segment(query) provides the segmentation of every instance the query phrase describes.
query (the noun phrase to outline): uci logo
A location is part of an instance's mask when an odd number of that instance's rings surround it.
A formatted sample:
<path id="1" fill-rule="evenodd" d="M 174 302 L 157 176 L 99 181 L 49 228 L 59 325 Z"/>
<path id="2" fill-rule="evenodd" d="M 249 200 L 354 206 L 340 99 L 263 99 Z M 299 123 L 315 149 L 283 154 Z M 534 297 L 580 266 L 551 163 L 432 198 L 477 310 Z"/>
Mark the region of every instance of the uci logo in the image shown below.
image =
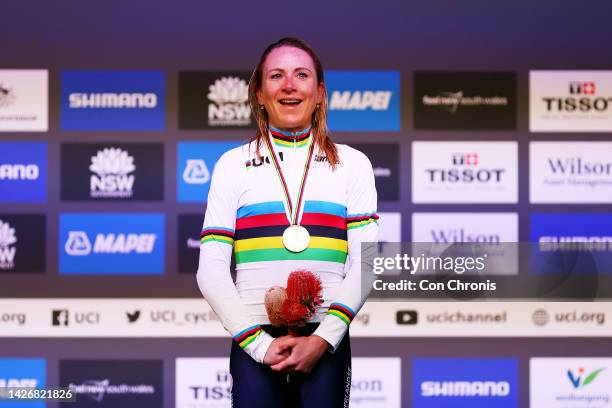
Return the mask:
<path id="1" fill-rule="evenodd" d="M 204 160 L 200 159 L 188 159 L 185 169 L 183 172 L 183 180 L 188 184 L 205 184 L 209 182 L 210 178 L 210 173 L 208 169 Z"/>

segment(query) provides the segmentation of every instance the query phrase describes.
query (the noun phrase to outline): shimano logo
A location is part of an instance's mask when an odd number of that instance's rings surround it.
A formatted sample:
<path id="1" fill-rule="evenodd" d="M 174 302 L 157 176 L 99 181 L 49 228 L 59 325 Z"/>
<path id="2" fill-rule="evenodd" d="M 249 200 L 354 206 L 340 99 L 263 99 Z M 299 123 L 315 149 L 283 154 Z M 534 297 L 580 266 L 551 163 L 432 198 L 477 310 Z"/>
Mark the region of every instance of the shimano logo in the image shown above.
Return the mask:
<path id="1" fill-rule="evenodd" d="M 595 250 L 602 251 L 612 251 L 612 236 L 590 236 L 568 235 L 566 236 L 541 236 L 538 241 L 541 250 L 582 250 L 591 251 Z"/>
<path id="2" fill-rule="evenodd" d="M 208 106 L 208 121 L 211 126 L 246 126 L 251 124 L 251 111 L 248 102 L 248 85 L 246 80 L 233 76 L 219 78 L 209 87 L 208 98 L 211 102 Z"/>
<path id="3" fill-rule="evenodd" d="M 156 234 L 148 234 L 144 233 L 138 234 L 115 234 L 111 233 L 107 234 L 97 234 L 92 247 L 92 245 L 87 234 L 83 231 L 70 231 L 65 246 L 65 250 L 68 255 L 75 256 L 86 256 L 92 253 L 97 254 L 128 254 L 132 253 L 141 254 L 153 253 L 155 242 L 157 237 Z"/>
<path id="4" fill-rule="evenodd" d="M 204 160 L 200 159 L 188 159 L 185 169 L 183 172 L 183 180 L 188 184 L 207 184 L 210 180 L 210 173 L 206 164 Z"/>
<path id="5" fill-rule="evenodd" d="M 132 109 L 139 108 L 152 109 L 157 107 L 157 95 L 153 93 L 71 93 L 69 96 L 69 107 L 74 109 L 97 108 L 125 108 Z"/>
<path id="6" fill-rule="evenodd" d="M 501 243 L 501 238 L 499 234 L 470 233 L 463 228 L 457 229 L 447 229 L 431 230 L 431 237 L 435 243 L 467 243 L 471 242 L 478 243 Z"/>
<path id="7" fill-rule="evenodd" d="M 93 197 L 106 197 L 124 198 L 133 196 L 133 187 L 135 180 L 135 176 L 128 174 L 135 171 L 134 159 L 125 151 L 119 148 L 106 148 L 98 152 L 96 156 L 91 157 L 91 164 L 89 168 L 96 175 L 91 175 L 90 180 L 90 195 Z"/>
<path id="8" fill-rule="evenodd" d="M 39 166 L 32 164 L 24 165 L 26 164 L 2 164 L 0 167 L 0 180 L 29 180 L 31 181 L 39 179 Z"/>
<path id="9" fill-rule="evenodd" d="M 329 103 L 330 110 L 355 110 L 362 111 L 368 109 L 375 111 L 381 111 L 388 110 L 392 95 L 392 91 L 333 91 Z"/>
<path id="10" fill-rule="evenodd" d="M 446 381 L 442 382 L 436 381 L 426 381 L 421 383 L 421 396 L 426 397 L 507 397 L 510 393 L 510 384 L 505 381 Z"/>
<path id="11" fill-rule="evenodd" d="M 0 270 L 6 270 L 14 268 L 14 261 L 16 253 L 16 247 L 13 245 L 17 242 L 17 238 L 15 234 L 15 229 L 10 226 L 7 222 L 3 222 L 0 218 Z"/>

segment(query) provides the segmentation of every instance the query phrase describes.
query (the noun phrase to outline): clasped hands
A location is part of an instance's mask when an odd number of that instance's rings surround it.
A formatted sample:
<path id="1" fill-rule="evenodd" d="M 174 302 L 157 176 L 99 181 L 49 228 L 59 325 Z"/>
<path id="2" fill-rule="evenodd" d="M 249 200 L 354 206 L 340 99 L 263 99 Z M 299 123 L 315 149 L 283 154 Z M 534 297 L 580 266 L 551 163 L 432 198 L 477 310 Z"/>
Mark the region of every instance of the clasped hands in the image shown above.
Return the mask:
<path id="1" fill-rule="evenodd" d="M 309 373 L 316 365 L 319 360 L 326 351 L 328 347 L 328 343 L 322 338 L 316 335 L 304 336 L 297 337 L 288 335 L 274 339 L 270 345 L 263 360 L 264 364 L 270 366 L 273 371 L 292 373 Z"/>

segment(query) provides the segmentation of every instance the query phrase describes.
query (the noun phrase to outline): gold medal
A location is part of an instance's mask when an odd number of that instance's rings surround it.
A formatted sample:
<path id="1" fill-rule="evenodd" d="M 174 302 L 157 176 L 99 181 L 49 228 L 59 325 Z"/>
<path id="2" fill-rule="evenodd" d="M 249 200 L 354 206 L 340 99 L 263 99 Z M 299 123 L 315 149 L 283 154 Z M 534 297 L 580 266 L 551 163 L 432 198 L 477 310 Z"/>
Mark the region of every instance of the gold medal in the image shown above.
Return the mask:
<path id="1" fill-rule="evenodd" d="M 303 226 L 297 225 L 291 225 L 284 230 L 283 237 L 283 243 L 286 249 L 292 252 L 298 253 L 304 251 L 308 246 L 310 242 L 310 236 L 307 230 Z"/>

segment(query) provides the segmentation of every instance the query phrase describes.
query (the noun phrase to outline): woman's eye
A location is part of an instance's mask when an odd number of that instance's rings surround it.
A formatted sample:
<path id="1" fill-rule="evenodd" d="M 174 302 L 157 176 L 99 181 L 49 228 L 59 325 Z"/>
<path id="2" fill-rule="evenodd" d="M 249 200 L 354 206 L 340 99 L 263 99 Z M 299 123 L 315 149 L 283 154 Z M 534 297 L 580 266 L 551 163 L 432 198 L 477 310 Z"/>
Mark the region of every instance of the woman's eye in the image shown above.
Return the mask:
<path id="1" fill-rule="evenodd" d="M 308 74 L 305 72 L 298 72 L 297 77 L 298 75 L 298 77 L 303 79 L 308 77 Z"/>
<path id="2" fill-rule="evenodd" d="M 271 74 L 270 78 L 273 79 L 277 79 L 281 78 L 281 74 L 279 73 L 275 73 Z"/>

